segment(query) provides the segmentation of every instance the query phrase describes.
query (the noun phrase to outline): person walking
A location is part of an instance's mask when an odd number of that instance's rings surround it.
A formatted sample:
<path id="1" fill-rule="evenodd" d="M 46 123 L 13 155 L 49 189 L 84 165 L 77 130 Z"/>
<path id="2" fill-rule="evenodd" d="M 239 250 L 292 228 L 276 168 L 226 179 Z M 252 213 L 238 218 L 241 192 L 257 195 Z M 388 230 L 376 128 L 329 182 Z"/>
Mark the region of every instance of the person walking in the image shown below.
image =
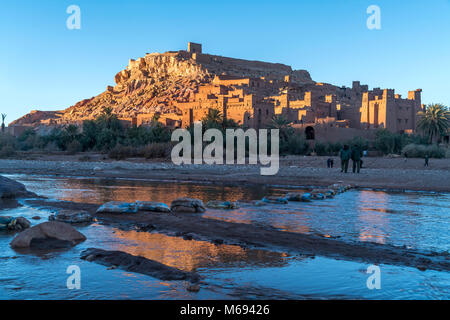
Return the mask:
<path id="1" fill-rule="evenodd" d="M 348 166 L 351 155 L 351 151 L 348 145 L 344 145 L 342 149 L 340 151 L 341 167 L 341 172 L 347 173 L 348 169 Z"/>
<path id="2" fill-rule="evenodd" d="M 425 156 L 425 160 L 424 167 L 428 167 L 429 163 L 429 157 L 427 153 Z"/>
<path id="3" fill-rule="evenodd" d="M 358 146 L 354 146 L 351 150 L 351 154 L 352 164 L 353 173 L 360 173 L 362 153 Z"/>

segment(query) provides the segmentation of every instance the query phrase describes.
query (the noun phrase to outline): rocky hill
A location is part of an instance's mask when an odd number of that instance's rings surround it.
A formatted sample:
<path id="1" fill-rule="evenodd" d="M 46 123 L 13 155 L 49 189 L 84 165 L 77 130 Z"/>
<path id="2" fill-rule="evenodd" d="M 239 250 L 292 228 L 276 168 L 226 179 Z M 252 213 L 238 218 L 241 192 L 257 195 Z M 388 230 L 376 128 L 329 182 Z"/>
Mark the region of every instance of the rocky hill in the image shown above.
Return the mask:
<path id="1" fill-rule="evenodd" d="M 9 125 L 30 125 L 68 123 L 94 118 L 100 114 L 106 106 L 112 108 L 113 113 L 123 118 L 133 117 L 138 114 L 179 112 L 177 108 L 177 102 L 188 102 L 200 84 L 211 82 L 216 75 L 224 75 L 248 77 L 262 77 L 281 80 L 288 74 L 292 81 L 301 85 L 313 83 L 308 72 L 304 70 L 293 70 L 288 66 L 281 64 L 244 60 L 191 52 L 182 50 L 182 51 L 146 54 L 145 57 L 130 61 L 126 69 L 119 72 L 115 77 L 116 86 L 108 86 L 104 92 L 92 98 L 83 100 L 65 110 L 52 112 L 35 111 L 15 121 Z"/>

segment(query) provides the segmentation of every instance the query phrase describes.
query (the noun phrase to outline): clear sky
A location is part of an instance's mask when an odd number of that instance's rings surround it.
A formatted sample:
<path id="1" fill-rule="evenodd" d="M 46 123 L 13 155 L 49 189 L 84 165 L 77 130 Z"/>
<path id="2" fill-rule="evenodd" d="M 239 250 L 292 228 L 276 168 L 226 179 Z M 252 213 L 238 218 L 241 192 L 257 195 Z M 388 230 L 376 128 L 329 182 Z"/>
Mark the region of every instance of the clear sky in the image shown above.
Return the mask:
<path id="1" fill-rule="evenodd" d="M 423 88 L 423 103 L 439 102 L 450 106 L 450 0 L 423 1 L 419 0 L 308 0 L 262 0 L 190 1 L 132 0 L 125 1 L 105 0 L 2 0 L 0 4 L 0 112 L 7 113 L 9 122 L 33 110 L 58 110 L 66 108 L 83 99 L 92 97 L 104 91 L 107 85 L 114 85 L 114 75 L 127 66 L 129 59 L 141 57 L 146 53 L 185 49 L 188 41 L 203 43 L 204 52 L 231 57 L 284 63 L 296 69 L 307 69 L 315 81 L 350 86 L 353 80 L 359 80 L 370 87 L 394 88 L 405 97 L 408 90 Z M 67 6 L 75 4 L 81 8 L 81 30 L 70 30 L 66 28 Z M 369 16 L 366 12 L 369 5 L 378 5 L 381 10 L 381 30 L 368 30 L 366 23 Z"/>

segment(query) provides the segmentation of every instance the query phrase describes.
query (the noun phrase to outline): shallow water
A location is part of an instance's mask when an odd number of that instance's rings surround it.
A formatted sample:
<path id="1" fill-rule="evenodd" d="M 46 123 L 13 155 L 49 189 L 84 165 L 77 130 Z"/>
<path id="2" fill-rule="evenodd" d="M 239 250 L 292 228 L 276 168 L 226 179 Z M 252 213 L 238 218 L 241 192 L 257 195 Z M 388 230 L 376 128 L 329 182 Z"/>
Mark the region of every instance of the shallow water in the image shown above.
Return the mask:
<path id="1" fill-rule="evenodd" d="M 381 290 L 369 290 L 366 285 L 368 264 L 320 257 L 309 257 L 270 250 L 257 250 L 228 245 L 215 245 L 205 241 L 186 240 L 161 234 L 119 230 L 108 226 L 95 224 L 78 228 L 89 240 L 69 250 L 44 254 L 40 256 L 16 253 L 9 246 L 13 234 L 0 233 L 0 299 L 255 299 L 327 299 L 334 298 L 357 299 L 450 299 L 450 276 L 448 272 L 428 271 L 422 272 L 414 268 L 381 265 Z M 291 203 L 286 206 L 269 205 L 261 207 L 244 206 L 240 209 L 231 211 L 208 210 L 203 216 L 215 219 L 223 219 L 238 222 L 273 226 L 281 230 L 337 236 L 350 241 L 361 240 L 423 248 L 431 248 L 440 251 L 449 249 L 448 221 L 450 198 L 449 194 L 375 192 L 371 191 L 351 191 L 332 199 L 307 203 Z M 94 203 L 116 200 L 132 201 L 139 200 L 170 201 L 179 196 L 189 196 L 207 200 L 245 200 L 260 199 L 266 194 L 281 195 L 286 191 L 279 188 L 251 187 L 233 187 L 120 180 L 57 178 L 51 177 L 14 175 L 9 177 L 24 183 L 30 191 L 56 199 Z M 136 255 L 140 255 L 183 270 L 197 272 L 205 278 L 199 293 L 191 293 L 186 290 L 188 283 L 181 281 L 161 281 L 151 277 L 118 270 L 108 270 L 103 266 L 78 259 L 81 251 L 90 247 L 123 251 Z M 47 220 L 49 211 L 26 207 L 1 210 L 0 215 L 23 216 L 29 218 L 38 215 L 42 220 L 31 220 L 34 225 Z M 71 265 L 79 265 L 82 275 L 81 290 L 68 290 L 66 268 Z"/>
<path id="2" fill-rule="evenodd" d="M 334 198 L 306 203 L 291 202 L 287 205 L 268 205 L 261 207 L 244 207 L 229 212 L 216 210 L 208 210 L 203 216 L 233 222 L 269 225 L 284 231 L 304 233 L 312 233 L 339 238 L 350 241 L 365 241 L 409 247 L 437 251 L 446 251 L 450 249 L 450 194 L 435 194 L 415 192 L 399 193 L 376 191 L 361 191 L 351 190 Z"/>
<path id="3" fill-rule="evenodd" d="M 250 206 L 243 203 L 240 209 L 227 211 L 210 209 L 202 216 L 233 222 L 271 226 L 284 231 L 304 233 L 313 233 L 335 237 L 351 241 L 368 241 L 436 251 L 446 251 L 450 249 L 450 194 L 418 192 L 390 192 L 365 190 L 359 191 L 351 190 L 332 199 L 303 203 L 290 202 L 289 205 L 276 205 L 270 204 L 260 207 Z M 268 195 L 280 196 L 294 190 L 261 186 L 228 186 L 207 184 L 203 185 L 184 183 L 167 183 L 151 181 L 87 178 L 60 178 L 40 176 L 11 175 L 7 177 L 23 182 L 29 190 L 51 198 L 77 202 L 101 204 L 110 200 L 125 201 L 156 201 L 169 203 L 176 198 L 186 196 L 200 199 L 206 202 L 212 200 L 247 201 L 260 199 Z"/>

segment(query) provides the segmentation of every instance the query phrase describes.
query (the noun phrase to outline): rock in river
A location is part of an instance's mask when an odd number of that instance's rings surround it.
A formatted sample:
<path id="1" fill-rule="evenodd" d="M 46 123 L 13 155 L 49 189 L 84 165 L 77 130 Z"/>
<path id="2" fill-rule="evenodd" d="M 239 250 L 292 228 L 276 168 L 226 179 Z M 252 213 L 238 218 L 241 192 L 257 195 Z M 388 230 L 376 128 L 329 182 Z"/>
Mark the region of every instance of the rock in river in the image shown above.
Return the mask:
<path id="1" fill-rule="evenodd" d="M 198 199 L 183 198 L 179 198 L 171 202 L 171 211 L 174 212 L 195 213 L 202 213 L 206 210 L 204 205 L 202 201 Z"/>
<path id="2" fill-rule="evenodd" d="M 326 198 L 325 195 L 319 192 L 315 192 L 311 193 L 311 195 L 312 199 L 317 200 L 324 200 Z"/>
<path id="3" fill-rule="evenodd" d="M 312 195 L 309 193 L 304 193 L 301 198 L 301 201 L 304 202 L 311 202 L 312 200 Z"/>
<path id="4" fill-rule="evenodd" d="M 60 210 L 57 214 L 49 216 L 49 221 L 56 221 L 68 223 L 72 224 L 79 223 L 85 223 L 90 222 L 94 219 L 93 218 L 89 212 L 84 211 L 64 210 Z"/>
<path id="5" fill-rule="evenodd" d="M 126 271 L 144 274 L 162 280 L 187 280 L 195 283 L 199 281 L 200 279 L 199 275 L 195 273 L 187 272 L 171 267 L 165 265 L 153 260 L 138 256 L 136 256 L 120 251 L 109 251 L 93 248 L 89 248 L 81 253 L 81 259 L 88 261 L 92 261 L 108 267 L 119 268 Z"/>
<path id="6" fill-rule="evenodd" d="M 32 226 L 31 225 L 30 221 L 23 217 L 13 218 L 14 217 L 4 216 L 0 216 L 0 230 L 8 230 L 19 231 L 30 228 Z"/>
<path id="7" fill-rule="evenodd" d="M 142 201 L 136 201 L 136 203 L 138 211 L 142 211 L 161 212 L 169 212 L 171 211 L 167 204 L 163 203 L 156 202 Z"/>
<path id="8" fill-rule="evenodd" d="M 238 202 L 226 201 L 210 201 L 207 203 L 207 207 L 217 209 L 222 209 L 227 210 L 238 209 L 239 207 L 239 206 Z"/>
<path id="9" fill-rule="evenodd" d="M 273 197 L 269 196 L 271 197 L 264 197 L 261 201 L 265 202 L 265 203 L 282 204 L 287 204 L 288 202 L 289 201 L 285 198 L 281 197 Z"/>
<path id="10" fill-rule="evenodd" d="M 0 176 L 0 198 L 10 198 L 31 197 L 36 195 L 32 193 L 27 191 L 24 185 L 20 183 L 10 179 Z"/>
<path id="11" fill-rule="evenodd" d="M 47 249 L 64 247 L 73 246 L 81 242 L 86 240 L 86 237 L 68 224 L 60 222 L 53 221 L 51 222 L 47 222 L 40 224 L 21 232 L 14 238 L 10 244 L 12 248 L 16 249 L 25 248 L 43 248 Z"/>
<path id="12" fill-rule="evenodd" d="M 292 201 L 297 202 L 301 201 L 302 194 L 300 193 L 288 193 L 285 195 L 285 199 L 289 201 Z"/>
<path id="13" fill-rule="evenodd" d="M 102 205 L 99 209 L 98 207 L 97 213 L 116 213 L 120 214 L 133 213 L 137 213 L 138 209 L 138 207 L 136 203 L 130 203 L 124 202 L 112 201 Z"/>

